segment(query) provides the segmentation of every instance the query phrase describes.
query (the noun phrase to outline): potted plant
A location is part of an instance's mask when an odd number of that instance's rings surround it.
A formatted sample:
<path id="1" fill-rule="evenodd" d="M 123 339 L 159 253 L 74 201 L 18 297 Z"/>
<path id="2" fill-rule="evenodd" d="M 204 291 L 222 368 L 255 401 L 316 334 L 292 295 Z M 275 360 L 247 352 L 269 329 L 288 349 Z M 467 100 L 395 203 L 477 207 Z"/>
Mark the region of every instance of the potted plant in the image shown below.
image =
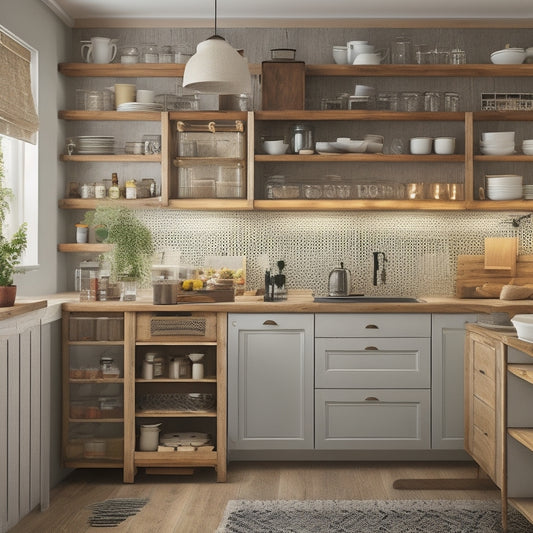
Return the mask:
<path id="1" fill-rule="evenodd" d="M 134 287 L 139 280 L 149 277 L 153 251 L 153 243 L 150 229 L 138 218 L 132 210 L 124 206 L 100 205 L 93 211 L 87 212 L 83 221 L 90 226 L 98 228 L 100 241 L 114 245 L 111 250 L 105 255 L 110 265 L 111 281 L 134 282 Z"/>
<path id="2" fill-rule="evenodd" d="M 7 215 L 10 209 L 10 202 L 13 197 L 13 193 L 11 189 L 5 186 L 4 179 L 3 153 L 0 145 L 0 307 L 10 307 L 14 305 L 16 296 L 16 287 L 13 280 L 14 274 L 23 272 L 18 267 L 21 261 L 21 257 L 27 246 L 27 224 L 24 222 L 10 238 L 5 233 L 5 223 Z"/>

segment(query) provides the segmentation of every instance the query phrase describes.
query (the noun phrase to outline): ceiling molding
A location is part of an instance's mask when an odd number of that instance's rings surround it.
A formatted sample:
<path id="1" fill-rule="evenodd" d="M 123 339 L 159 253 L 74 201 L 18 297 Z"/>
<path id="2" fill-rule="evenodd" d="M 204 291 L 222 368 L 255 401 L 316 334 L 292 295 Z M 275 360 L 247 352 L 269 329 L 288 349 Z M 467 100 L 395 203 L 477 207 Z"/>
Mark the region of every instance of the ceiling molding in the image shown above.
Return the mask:
<path id="1" fill-rule="evenodd" d="M 59 6 L 55 0 L 42 0 L 42 2 L 54 12 L 67 26 L 71 27 L 75 27 L 75 20 L 60 6 Z"/>
<path id="2" fill-rule="evenodd" d="M 310 19 L 251 18 L 247 19 L 233 18 L 218 18 L 217 27 L 234 28 L 249 27 L 262 28 L 405 28 L 467 28 L 471 29 L 480 28 L 499 28 L 524 29 L 533 28 L 533 19 L 515 18 L 504 19 L 498 18 L 463 19 L 459 18 L 434 19 L 420 18 L 399 19 L 381 18 Z M 148 18 L 85 18 L 83 19 L 75 19 L 71 25 L 75 28 L 156 28 L 160 27 L 189 28 L 211 28 L 214 20 L 207 18 L 198 19 Z M 56 5 L 54 0 L 42 0 L 55 11 L 50 4 Z"/>

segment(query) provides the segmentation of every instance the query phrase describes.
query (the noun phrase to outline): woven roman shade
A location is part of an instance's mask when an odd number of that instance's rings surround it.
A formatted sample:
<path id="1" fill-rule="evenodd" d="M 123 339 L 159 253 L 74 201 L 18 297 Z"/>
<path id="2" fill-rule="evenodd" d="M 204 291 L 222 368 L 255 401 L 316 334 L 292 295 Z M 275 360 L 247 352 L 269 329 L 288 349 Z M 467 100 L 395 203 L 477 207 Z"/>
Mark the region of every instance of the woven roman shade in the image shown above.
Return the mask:
<path id="1" fill-rule="evenodd" d="M 8 136 L 35 144 L 39 124 L 31 89 L 31 75 L 30 71 L 31 57 L 31 52 L 0 30 L 0 134 Z"/>

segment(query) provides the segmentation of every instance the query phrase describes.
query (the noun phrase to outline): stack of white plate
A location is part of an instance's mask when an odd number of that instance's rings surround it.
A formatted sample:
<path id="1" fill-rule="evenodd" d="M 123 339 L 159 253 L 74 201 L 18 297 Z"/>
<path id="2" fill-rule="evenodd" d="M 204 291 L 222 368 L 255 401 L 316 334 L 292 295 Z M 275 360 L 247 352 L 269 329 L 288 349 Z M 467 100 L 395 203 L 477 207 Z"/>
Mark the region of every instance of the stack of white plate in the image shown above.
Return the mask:
<path id="1" fill-rule="evenodd" d="M 501 156 L 513 154 L 515 150 L 515 131 L 509 132 L 486 132 L 482 133 L 482 138 L 480 142 L 480 149 L 482 154 L 487 155 Z"/>
<path id="2" fill-rule="evenodd" d="M 163 111 L 163 105 L 158 103 L 152 103 L 130 102 L 125 103 L 121 104 L 117 107 L 117 111 Z"/>
<path id="3" fill-rule="evenodd" d="M 523 177 L 518 175 L 510 175 L 486 175 L 487 191 L 487 197 L 492 200 L 513 200 L 522 198 L 523 194 Z"/>
<path id="4" fill-rule="evenodd" d="M 523 190 L 525 200 L 526 199 L 533 199 L 533 185 L 524 185 Z"/>
<path id="5" fill-rule="evenodd" d="M 528 139 L 530 140 L 524 140 L 522 144 L 522 152 L 526 155 L 533 155 L 533 139 Z"/>
<path id="6" fill-rule="evenodd" d="M 114 154 L 114 148 L 115 138 L 112 136 L 78 136 L 76 142 L 76 152 L 83 155 L 100 154 Z"/>

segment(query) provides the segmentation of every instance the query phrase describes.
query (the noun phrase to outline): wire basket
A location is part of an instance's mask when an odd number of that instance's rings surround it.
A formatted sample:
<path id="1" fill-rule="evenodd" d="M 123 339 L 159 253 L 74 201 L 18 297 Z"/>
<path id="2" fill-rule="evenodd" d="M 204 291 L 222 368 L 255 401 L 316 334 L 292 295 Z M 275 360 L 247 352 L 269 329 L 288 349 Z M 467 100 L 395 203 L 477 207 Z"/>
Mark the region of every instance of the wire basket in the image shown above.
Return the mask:
<path id="1" fill-rule="evenodd" d="M 481 111 L 526 111 L 533 110 L 533 93 L 481 93 Z"/>
<path id="2" fill-rule="evenodd" d="M 165 410 L 188 411 L 207 411 L 212 410 L 215 406 L 215 395 L 206 393 L 146 393 L 139 397 L 138 406 L 140 410 Z"/>

